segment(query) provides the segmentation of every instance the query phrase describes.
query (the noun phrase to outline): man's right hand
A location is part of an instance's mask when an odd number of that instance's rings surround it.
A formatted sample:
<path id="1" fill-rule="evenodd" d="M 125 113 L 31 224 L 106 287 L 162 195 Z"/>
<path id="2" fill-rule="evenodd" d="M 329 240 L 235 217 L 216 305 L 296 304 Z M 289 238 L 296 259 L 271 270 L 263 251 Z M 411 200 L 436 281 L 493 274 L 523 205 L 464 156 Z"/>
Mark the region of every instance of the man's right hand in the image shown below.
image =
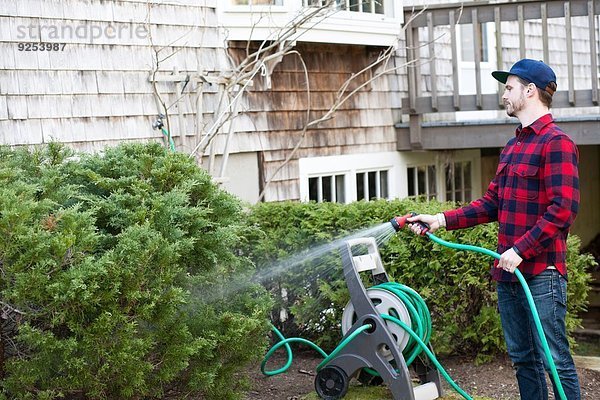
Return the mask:
<path id="1" fill-rule="evenodd" d="M 406 220 L 409 222 L 409 226 L 412 231 L 417 234 L 420 235 L 424 234 L 424 230 L 419 224 L 413 223 L 419 221 L 424 223 L 429 226 L 429 231 L 433 233 L 441 226 L 437 216 L 435 215 L 423 214 L 419 214 L 413 217 L 410 217 Z"/>

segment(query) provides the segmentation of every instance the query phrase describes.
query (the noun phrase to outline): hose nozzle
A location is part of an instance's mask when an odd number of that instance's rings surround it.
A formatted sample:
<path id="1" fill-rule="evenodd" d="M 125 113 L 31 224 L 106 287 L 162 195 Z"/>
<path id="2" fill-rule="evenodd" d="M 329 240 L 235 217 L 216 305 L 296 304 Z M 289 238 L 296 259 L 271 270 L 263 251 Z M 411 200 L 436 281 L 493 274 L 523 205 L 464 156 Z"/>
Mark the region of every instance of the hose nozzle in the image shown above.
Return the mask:
<path id="1" fill-rule="evenodd" d="M 417 215 L 414 211 L 410 213 L 403 216 L 398 216 L 391 219 L 390 222 L 394 228 L 397 233 L 401 229 L 408 223 L 407 219 Z M 413 223 L 420 225 L 419 226 L 422 228 L 421 235 L 424 235 L 429 232 L 429 226 L 422 222 L 418 221 Z"/>
<path id="2" fill-rule="evenodd" d="M 396 232 L 397 232 L 405 226 L 408 218 L 413 216 L 414 214 L 415 213 L 410 213 L 403 216 L 397 216 L 391 219 L 390 222 L 394 228 Z"/>

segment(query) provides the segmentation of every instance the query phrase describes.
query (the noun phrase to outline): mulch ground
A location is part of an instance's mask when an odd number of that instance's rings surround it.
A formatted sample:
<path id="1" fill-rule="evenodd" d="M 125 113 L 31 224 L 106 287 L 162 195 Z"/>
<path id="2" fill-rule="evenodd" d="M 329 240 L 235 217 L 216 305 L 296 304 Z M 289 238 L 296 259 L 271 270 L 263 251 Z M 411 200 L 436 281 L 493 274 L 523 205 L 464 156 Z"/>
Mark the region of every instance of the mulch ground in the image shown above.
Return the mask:
<path id="1" fill-rule="evenodd" d="M 519 399 L 518 390 L 512 367 L 507 357 L 498 357 L 491 362 L 483 365 L 475 365 L 473 360 L 464 358 L 449 358 L 439 360 L 455 382 L 471 395 L 483 396 L 495 399 Z M 288 372 L 272 377 L 266 377 L 262 375 L 258 367 L 249 369 L 247 373 L 252 382 L 252 389 L 247 395 L 246 400 L 299 400 L 305 395 L 314 391 L 314 370 L 322 359 L 309 352 L 299 352 L 294 354 L 294 362 Z M 586 369 L 578 369 L 578 372 L 582 390 L 582 399 L 594 400 L 600 398 L 600 372 Z M 269 369 L 276 369 L 285 364 L 284 355 L 275 355 L 269 363 Z M 446 392 L 454 391 L 444 382 Z"/>

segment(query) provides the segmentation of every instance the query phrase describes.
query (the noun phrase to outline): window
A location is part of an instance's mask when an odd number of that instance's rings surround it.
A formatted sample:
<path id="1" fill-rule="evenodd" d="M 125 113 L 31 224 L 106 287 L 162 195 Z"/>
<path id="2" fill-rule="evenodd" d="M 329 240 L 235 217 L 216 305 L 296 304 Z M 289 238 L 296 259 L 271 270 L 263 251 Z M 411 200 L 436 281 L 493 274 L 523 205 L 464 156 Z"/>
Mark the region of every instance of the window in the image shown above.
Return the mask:
<path id="1" fill-rule="evenodd" d="M 473 24 L 460 24 L 460 31 L 461 53 L 461 60 L 465 62 L 475 62 L 474 51 L 474 47 Z M 489 62 L 488 29 L 487 24 L 482 24 L 480 23 L 478 27 L 478 31 L 480 47 L 479 49 L 481 62 Z"/>
<path id="2" fill-rule="evenodd" d="M 389 193 L 388 170 L 375 170 L 377 171 L 359 172 L 356 173 L 356 195 L 357 200 L 370 200 L 376 198 L 389 198 Z"/>
<path id="3" fill-rule="evenodd" d="M 380 14 L 384 14 L 383 0 L 337 0 L 337 5 L 342 9 L 357 12 L 362 12 Z"/>
<path id="4" fill-rule="evenodd" d="M 470 202 L 472 199 L 471 165 L 470 160 L 461 162 L 453 162 L 445 166 L 446 201 L 465 202 Z"/>
<path id="5" fill-rule="evenodd" d="M 376 14 L 384 14 L 384 6 L 383 4 L 384 0 L 336 0 L 336 5 L 342 10 L 357 12 L 371 13 Z M 326 4 L 328 0 L 304 0 L 304 6 L 321 6 Z"/>
<path id="6" fill-rule="evenodd" d="M 299 193 L 301 201 L 329 201 L 341 203 L 348 203 L 360 200 L 369 200 L 377 198 L 389 199 L 399 197 L 404 191 L 399 189 L 402 182 L 398 172 L 401 165 L 398 153 L 393 152 L 364 153 L 340 155 L 309 157 L 299 159 Z"/>
<path id="7" fill-rule="evenodd" d="M 283 5 L 283 0 L 231 0 L 233 5 L 246 5 L 250 6 L 255 5 Z"/>
<path id="8" fill-rule="evenodd" d="M 479 69 L 479 76 L 475 60 L 473 23 L 461 24 L 457 28 L 458 37 L 457 44 L 458 57 L 459 61 L 458 68 L 459 81 L 458 90 L 460 95 L 471 95 L 476 94 L 479 89 L 482 94 L 496 94 L 498 90 L 498 82 L 493 79 L 489 79 L 490 74 L 496 69 L 496 47 L 495 32 L 496 28 L 494 22 L 486 22 L 476 24 L 477 29 L 476 34 L 478 38 L 478 54 L 480 58 Z M 478 110 L 476 111 L 457 111 L 455 117 L 457 121 L 493 119 L 499 118 L 496 110 Z"/>
<path id="9" fill-rule="evenodd" d="M 309 200 L 317 202 L 332 202 L 345 203 L 345 175 L 322 175 L 324 176 L 310 177 L 309 180 Z"/>
<path id="10" fill-rule="evenodd" d="M 408 197 L 415 198 L 423 198 L 427 200 L 434 199 L 437 197 L 436 170 L 436 165 L 420 165 L 422 166 L 407 167 L 408 193 Z"/>

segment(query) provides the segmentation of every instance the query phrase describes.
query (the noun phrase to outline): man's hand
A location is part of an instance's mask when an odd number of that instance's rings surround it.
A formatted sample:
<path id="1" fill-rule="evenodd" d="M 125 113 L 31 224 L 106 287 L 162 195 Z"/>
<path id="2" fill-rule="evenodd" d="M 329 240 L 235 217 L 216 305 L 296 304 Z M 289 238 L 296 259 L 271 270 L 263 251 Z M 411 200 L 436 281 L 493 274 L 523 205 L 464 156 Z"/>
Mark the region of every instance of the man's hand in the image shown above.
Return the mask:
<path id="1" fill-rule="evenodd" d="M 513 248 L 509 248 L 511 249 L 505 251 L 501 256 L 497 267 L 503 269 L 508 272 L 513 273 L 523 260 L 516 252 Z"/>
<path id="2" fill-rule="evenodd" d="M 440 227 L 440 221 L 436 215 L 420 214 L 416 215 L 416 216 L 408 218 L 409 226 L 412 231 L 417 234 L 420 235 L 424 233 L 422 228 L 419 224 L 413 223 L 419 221 L 429 225 L 429 231 L 433 233 L 435 231 Z"/>

